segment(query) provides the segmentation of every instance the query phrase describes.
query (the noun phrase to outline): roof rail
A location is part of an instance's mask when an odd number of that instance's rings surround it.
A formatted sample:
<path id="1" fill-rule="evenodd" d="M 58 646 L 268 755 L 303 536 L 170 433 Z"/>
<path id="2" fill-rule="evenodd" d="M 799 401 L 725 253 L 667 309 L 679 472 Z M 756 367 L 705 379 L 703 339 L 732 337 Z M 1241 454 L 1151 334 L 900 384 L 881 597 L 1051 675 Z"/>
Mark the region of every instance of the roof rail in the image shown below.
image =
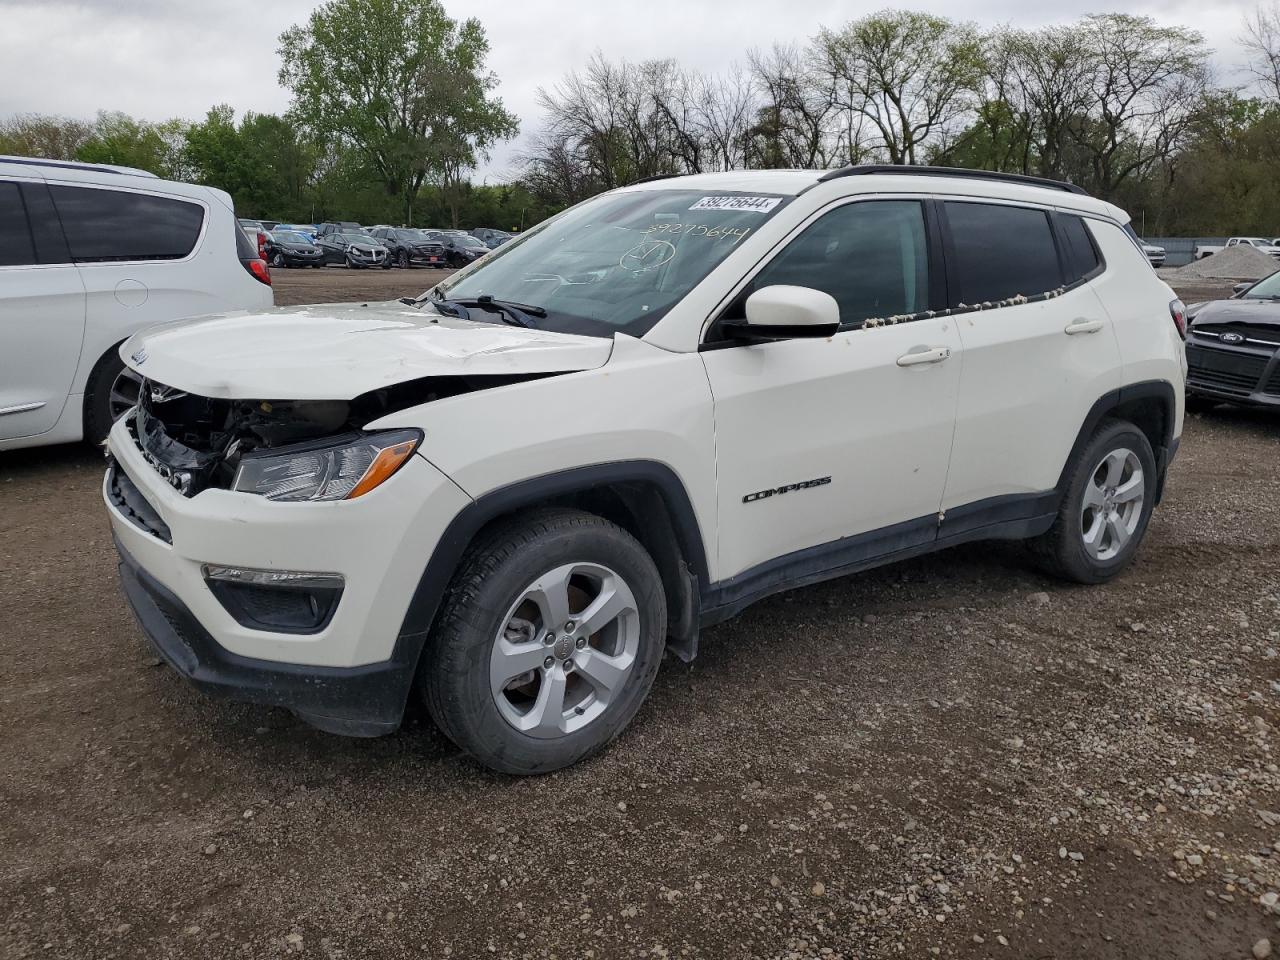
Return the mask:
<path id="1" fill-rule="evenodd" d="M 963 168 L 917 165 L 866 164 L 848 166 L 830 171 L 818 178 L 820 182 L 852 176 L 883 174 L 894 175 L 942 176 L 1007 182 L 1058 190 L 1088 196 L 1087 191 L 1077 185 L 1061 181 L 1021 174 Z"/>
<path id="2" fill-rule="evenodd" d="M 144 177 L 158 179 L 157 175 L 148 171 L 136 168 L 115 165 L 80 163 L 76 162 L 4 155 L 0 155 L 0 163 L 59 169 Z"/>
<path id="3" fill-rule="evenodd" d="M 635 185 L 683 176 L 685 174 L 673 173 L 665 173 L 642 177 L 630 182 L 627 186 Z"/>

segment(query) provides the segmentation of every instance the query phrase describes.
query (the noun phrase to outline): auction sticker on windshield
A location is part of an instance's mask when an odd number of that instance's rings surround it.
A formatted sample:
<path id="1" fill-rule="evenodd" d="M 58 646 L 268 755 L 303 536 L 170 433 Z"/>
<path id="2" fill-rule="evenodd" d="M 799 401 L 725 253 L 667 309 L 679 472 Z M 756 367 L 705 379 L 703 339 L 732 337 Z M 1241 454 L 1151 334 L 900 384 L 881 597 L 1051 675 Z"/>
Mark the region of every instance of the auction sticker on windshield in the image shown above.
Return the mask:
<path id="1" fill-rule="evenodd" d="M 705 196 L 688 209 L 693 210 L 704 210 L 708 209 L 742 211 L 760 213 L 768 213 L 782 201 L 782 197 L 748 196 L 727 195 L 723 196 Z"/>

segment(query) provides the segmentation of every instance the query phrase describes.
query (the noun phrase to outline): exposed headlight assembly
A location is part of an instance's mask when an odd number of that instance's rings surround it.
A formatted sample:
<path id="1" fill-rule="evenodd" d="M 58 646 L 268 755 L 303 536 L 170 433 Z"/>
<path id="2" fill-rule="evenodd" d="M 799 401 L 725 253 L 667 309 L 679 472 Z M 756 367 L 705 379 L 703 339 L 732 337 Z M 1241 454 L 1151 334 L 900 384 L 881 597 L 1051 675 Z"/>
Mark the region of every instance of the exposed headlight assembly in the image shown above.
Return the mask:
<path id="1" fill-rule="evenodd" d="M 415 430 L 395 430 L 348 437 L 344 441 L 293 445 L 287 448 L 251 452 L 241 459 L 233 486 L 235 491 L 259 494 L 270 500 L 292 502 L 354 499 L 373 490 L 394 474 L 409 458 L 422 440 L 422 432 Z"/>

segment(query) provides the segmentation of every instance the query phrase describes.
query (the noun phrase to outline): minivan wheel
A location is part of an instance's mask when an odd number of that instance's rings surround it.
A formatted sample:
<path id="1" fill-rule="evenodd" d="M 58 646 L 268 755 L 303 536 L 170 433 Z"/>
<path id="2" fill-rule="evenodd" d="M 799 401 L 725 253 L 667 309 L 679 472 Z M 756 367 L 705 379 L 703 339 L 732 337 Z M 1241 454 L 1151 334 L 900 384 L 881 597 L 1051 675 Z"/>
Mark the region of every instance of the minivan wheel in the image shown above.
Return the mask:
<path id="1" fill-rule="evenodd" d="M 628 532 L 596 515 L 559 508 L 527 514 L 494 530 L 471 547 L 452 583 L 424 653 L 419 683 L 429 713 L 450 740 L 488 767 L 504 773 L 527 775 L 559 770 L 600 750 L 622 731 L 646 698 L 662 657 L 666 631 L 666 605 L 660 577 L 651 557 Z"/>
<path id="2" fill-rule="evenodd" d="M 400 251 L 398 259 L 398 264 L 401 268 L 408 269 L 410 268 L 410 259 L 407 251 Z"/>
<path id="3" fill-rule="evenodd" d="M 84 436 L 90 443 L 99 444 L 103 442 L 115 421 L 137 403 L 142 378 L 124 365 L 117 348 L 112 348 L 100 359 L 90 375 L 86 384 L 84 407 Z"/>
<path id="4" fill-rule="evenodd" d="M 1148 439 L 1136 426 L 1125 421 L 1109 420 L 1102 425 L 1072 464 L 1070 479 L 1052 528 L 1031 544 L 1051 573 L 1086 584 L 1102 583 L 1118 575 L 1131 560 L 1146 531 L 1154 505 L 1158 468 Z"/>

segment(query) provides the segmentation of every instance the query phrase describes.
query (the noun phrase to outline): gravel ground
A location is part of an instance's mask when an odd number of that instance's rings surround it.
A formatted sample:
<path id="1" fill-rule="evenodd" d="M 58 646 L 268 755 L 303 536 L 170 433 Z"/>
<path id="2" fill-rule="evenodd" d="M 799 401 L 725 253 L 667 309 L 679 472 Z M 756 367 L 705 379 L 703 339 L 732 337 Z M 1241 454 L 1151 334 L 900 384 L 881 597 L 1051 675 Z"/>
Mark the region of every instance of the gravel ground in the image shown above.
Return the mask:
<path id="1" fill-rule="evenodd" d="M 1263 956 L 1280 933 L 1272 906 L 1280 889 L 1280 778 L 1274 753 L 1280 717 L 1280 572 L 1274 563 L 1280 540 L 1280 419 L 1229 409 L 1188 420 L 1181 452 L 1137 563 L 1115 583 L 1091 589 L 1065 585 L 1030 571 L 1017 545 L 977 545 L 772 598 L 708 633 L 693 667 L 667 660 L 648 703 L 624 737 L 601 757 L 551 777 L 506 780 L 477 769 L 418 716 L 398 735 L 365 742 L 316 733 L 280 711 L 207 700 L 154 659 L 118 592 L 96 454 L 73 446 L 0 455 L 0 943 L 0 957 L 480 957 L 545 958 L 681 957 L 1244 958 Z M 277 277 L 281 303 L 323 286 L 326 295 L 388 296 L 407 279 L 398 270 L 354 279 L 337 270 Z"/>

